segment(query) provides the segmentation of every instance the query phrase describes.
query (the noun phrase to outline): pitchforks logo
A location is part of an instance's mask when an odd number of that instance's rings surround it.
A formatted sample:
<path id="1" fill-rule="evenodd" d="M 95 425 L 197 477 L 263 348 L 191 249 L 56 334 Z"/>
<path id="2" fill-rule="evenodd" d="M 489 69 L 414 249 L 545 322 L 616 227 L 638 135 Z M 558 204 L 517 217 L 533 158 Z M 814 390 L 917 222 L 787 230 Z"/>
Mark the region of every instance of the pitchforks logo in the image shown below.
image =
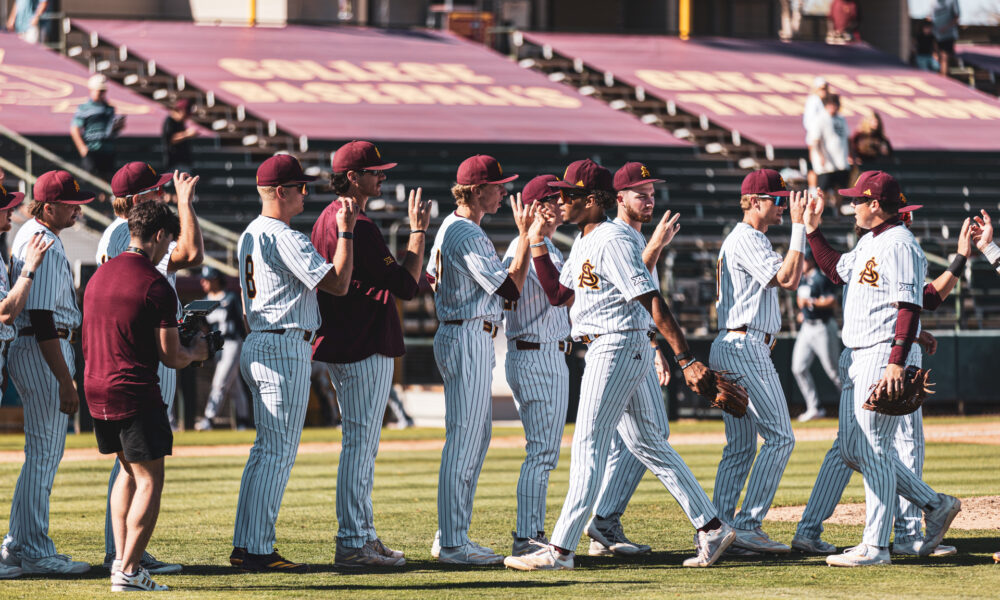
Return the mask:
<path id="1" fill-rule="evenodd" d="M 594 267 L 590 261 L 586 260 L 581 267 L 581 273 L 578 279 L 579 283 L 579 287 L 586 287 L 595 290 L 599 290 L 599 277 L 594 272 Z"/>

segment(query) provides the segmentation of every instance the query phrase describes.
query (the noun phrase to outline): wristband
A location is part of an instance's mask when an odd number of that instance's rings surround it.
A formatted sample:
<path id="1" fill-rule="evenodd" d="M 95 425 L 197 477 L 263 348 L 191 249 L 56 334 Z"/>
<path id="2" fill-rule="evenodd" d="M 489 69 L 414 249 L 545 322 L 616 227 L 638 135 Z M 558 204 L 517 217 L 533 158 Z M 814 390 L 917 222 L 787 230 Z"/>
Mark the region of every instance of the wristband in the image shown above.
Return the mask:
<path id="1" fill-rule="evenodd" d="M 678 354 L 674 355 L 674 359 L 677 363 L 680 366 L 683 361 L 692 359 L 695 357 L 689 352 L 685 352 Z"/>
<path id="2" fill-rule="evenodd" d="M 340 239 L 353 239 L 354 237 L 353 232 L 338 232 L 337 237 Z"/>
<path id="3" fill-rule="evenodd" d="M 967 257 L 961 254 L 957 254 L 947 269 L 947 273 L 948 272 L 952 273 L 955 277 L 959 278 L 961 277 L 961 273 L 964 269 L 967 261 Z"/>
<path id="4" fill-rule="evenodd" d="M 421 233 L 426 234 L 426 229 L 417 229 L 415 230 L 411 230 L 410 233 L 412 235 Z"/>
<path id="5" fill-rule="evenodd" d="M 20 277 L 27 278 L 25 279 L 33 280 L 35 277 L 35 272 L 33 271 L 28 271 L 26 272 L 21 272 Z"/>
<path id="6" fill-rule="evenodd" d="M 1000 268 L 1000 246 L 993 242 L 982 249 L 982 253 L 991 264 L 996 268 Z"/>
<path id="7" fill-rule="evenodd" d="M 803 254 L 805 253 L 806 238 L 805 237 L 805 226 L 801 223 L 793 223 L 791 231 L 789 250 L 797 251 Z"/>
<path id="8" fill-rule="evenodd" d="M 535 243 L 529 245 L 529 248 L 544 247 L 546 246 L 545 240 L 541 242 Z"/>
<path id="9" fill-rule="evenodd" d="M 685 365 L 681 366 L 681 370 L 683 371 L 685 370 L 692 365 L 699 362 L 697 359 L 693 359 Z"/>

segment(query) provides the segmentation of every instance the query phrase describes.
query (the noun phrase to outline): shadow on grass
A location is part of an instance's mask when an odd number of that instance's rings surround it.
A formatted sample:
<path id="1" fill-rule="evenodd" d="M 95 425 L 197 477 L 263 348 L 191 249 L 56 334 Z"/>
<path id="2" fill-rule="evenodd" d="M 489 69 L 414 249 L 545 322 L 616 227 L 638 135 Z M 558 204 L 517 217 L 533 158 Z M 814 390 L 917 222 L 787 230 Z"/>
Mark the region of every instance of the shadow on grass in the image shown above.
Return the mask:
<path id="1" fill-rule="evenodd" d="M 578 581 L 526 581 L 516 582 L 476 581 L 460 582 L 452 581 L 423 584 L 380 585 L 352 583 L 345 579 L 343 584 L 309 584 L 244 586 L 239 587 L 240 592 L 265 591 L 311 590 L 321 591 L 382 590 L 388 591 L 393 590 L 407 591 L 422 590 L 428 591 L 483 590 L 494 590 L 498 588 L 532 590 L 555 589 L 581 585 L 591 585 L 586 582 Z M 183 591 L 225 591 L 233 589 L 225 586 L 190 586 L 184 585 Z M 648 581 L 616 581 L 611 585 L 648 585 Z"/>

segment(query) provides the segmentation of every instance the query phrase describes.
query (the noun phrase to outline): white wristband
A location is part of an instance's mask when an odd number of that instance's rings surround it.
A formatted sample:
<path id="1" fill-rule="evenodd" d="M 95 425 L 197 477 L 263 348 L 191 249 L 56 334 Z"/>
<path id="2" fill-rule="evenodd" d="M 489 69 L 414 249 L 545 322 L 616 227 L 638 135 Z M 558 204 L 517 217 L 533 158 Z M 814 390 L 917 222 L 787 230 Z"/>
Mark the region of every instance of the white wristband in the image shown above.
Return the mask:
<path id="1" fill-rule="evenodd" d="M 793 223 L 791 231 L 789 249 L 790 251 L 794 250 L 804 254 L 806 242 L 805 229 L 804 224 L 800 223 Z"/>
<path id="2" fill-rule="evenodd" d="M 994 242 L 992 242 L 982 250 L 983 254 L 986 258 L 991 264 L 995 264 L 1000 258 L 1000 247 Z"/>

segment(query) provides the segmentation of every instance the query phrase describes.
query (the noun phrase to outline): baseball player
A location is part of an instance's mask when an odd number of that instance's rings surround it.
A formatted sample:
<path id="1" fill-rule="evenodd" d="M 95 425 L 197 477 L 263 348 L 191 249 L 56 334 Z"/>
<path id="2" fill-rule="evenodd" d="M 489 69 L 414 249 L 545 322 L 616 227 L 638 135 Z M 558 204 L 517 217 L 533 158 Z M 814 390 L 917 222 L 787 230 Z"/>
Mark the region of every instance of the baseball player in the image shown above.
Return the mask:
<path id="1" fill-rule="evenodd" d="M 283 493 L 293 466 L 305 418 L 309 395 L 312 345 L 321 322 L 315 289 L 342 296 L 347 292 L 352 272 L 352 234 L 357 214 L 354 200 L 346 199 L 337 214 L 339 243 L 332 264 L 321 258 L 306 235 L 290 228 L 290 219 L 303 211 L 306 185 L 317 178 L 304 174 L 298 160 L 289 155 L 277 155 L 265 160 L 257 170 L 257 185 L 262 203 L 261 215 L 252 221 L 240 237 L 238 248 L 242 300 L 249 331 L 241 356 L 241 372 L 252 392 L 257 435 L 242 476 L 235 522 L 231 564 L 246 571 L 305 572 L 309 566 L 283 559 L 275 549 L 275 525 Z"/>
<path id="2" fill-rule="evenodd" d="M 505 329 L 508 340 L 505 364 L 507 381 L 511 388 L 516 407 L 524 428 L 526 441 L 526 458 L 521 468 L 517 486 L 517 514 L 511 555 L 518 556 L 535 550 L 535 543 L 548 543 L 545 533 L 546 502 L 549 474 L 557 466 L 568 405 L 569 375 L 565 357 L 571 350 L 569 316 L 566 308 L 551 306 L 531 266 L 519 300 L 503 302 Z M 530 180 L 523 188 L 520 198 L 526 207 L 547 204 L 560 194 L 558 190 L 548 186 L 548 182 L 559 181 L 555 175 L 541 175 Z M 503 259 L 503 265 L 508 268 L 521 251 L 519 237 L 510 244 Z M 547 236 L 544 243 L 557 269 L 562 266 L 562 255 Z"/>
<path id="3" fill-rule="evenodd" d="M 834 316 L 834 307 L 836 303 L 835 287 L 817 267 L 807 247 L 801 283 L 796 293 L 796 302 L 800 312 L 800 328 L 795 340 L 792 353 L 792 371 L 808 409 L 797 418 L 801 423 L 826 416 L 825 410 L 821 407 L 811 369 L 814 357 L 818 357 L 828 376 L 838 389 L 842 386 L 834 359 L 838 345 L 837 326 Z"/>
<path id="4" fill-rule="evenodd" d="M 727 413 L 723 414 L 727 441 L 716 475 L 713 499 L 723 518 L 737 530 L 733 545 L 737 552 L 788 553 L 791 547 L 771 539 L 760 527 L 769 508 L 794 445 L 787 404 L 770 353 L 782 324 L 777 289 L 796 290 L 802 271 L 805 239 L 802 221 L 806 194 L 787 191 L 780 175 L 769 168 L 749 173 L 742 182 L 740 204 L 744 216 L 724 241 L 717 264 L 718 293 L 717 308 L 719 333 L 711 346 L 710 363 L 712 368 L 736 374 L 749 393 L 749 406 L 745 417 L 737 418 Z M 775 252 L 765 234 L 770 226 L 781 224 L 786 207 L 791 214 L 792 228 L 789 250 L 784 258 Z M 739 514 L 734 511 L 745 482 L 746 490 Z M 757 433 L 765 440 L 757 455 Z"/>
<path id="5" fill-rule="evenodd" d="M 236 429 L 244 429 L 249 419 L 249 407 L 246 395 L 239 377 L 239 358 L 245 333 L 240 300 L 236 292 L 227 288 L 227 277 L 215 268 L 205 266 L 202 270 L 200 283 L 206 299 L 220 302 L 219 306 L 205 317 L 211 329 L 220 331 L 226 341 L 217 358 L 211 384 L 211 390 L 202 416 L 194 425 L 195 430 L 202 431 L 212 429 L 212 420 L 217 414 L 224 400 L 229 396 L 236 416 Z"/>
<path id="6" fill-rule="evenodd" d="M 332 158 L 333 188 L 338 197 L 324 209 L 312 229 L 312 242 L 321 256 L 332 261 L 339 247 L 337 214 L 346 199 L 353 199 L 359 211 L 353 231 L 353 267 L 351 284 L 346 295 L 334 296 L 320 291 L 318 295 L 322 323 L 313 350 L 313 360 L 325 362 L 336 391 L 342 419 L 342 449 L 337 469 L 336 506 L 338 527 L 334 565 L 341 567 L 397 567 L 405 564 L 403 553 L 386 546 L 376 533 L 372 503 L 374 467 L 386 405 L 391 390 L 395 358 L 405 354 L 403 336 L 395 298 L 412 299 L 418 291 L 418 282 L 423 266 L 424 243 L 430 219 L 430 203 L 421 200 L 421 190 L 410 191 L 408 207 L 410 234 L 406 250 L 398 261 L 391 254 L 378 227 L 365 212 L 369 198 L 380 196 L 387 171 L 397 165 L 382 159 L 376 145 L 366 141 L 352 141 L 340 147 Z"/>
<path id="7" fill-rule="evenodd" d="M 203 261 L 204 247 L 202 236 L 193 207 L 194 190 L 199 178 L 178 172 L 159 174 L 149 164 L 136 161 L 124 165 L 112 178 L 113 207 L 116 217 L 103 233 L 99 242 L 95 260 L 100 265 L 124 252 L 129 245 L 130 239 L 127 217 L 133 205 L 147 201 L 164 201 L 163 186 L 172 180 L 177 194 L 178 212 L 182 228 L 180 237 L 169 245 L 168 252 L 156 267 L 176 292 L 176 271 L 199 265 Z M 109 478 L 105 525 L 105 550 L 104 567 L 111 569 L 116 552 L 111 518 L 110 501 L 112 489 L 120 470 L 120 462 L 116 459 Z M 172 419 L 174 401 L 176 394 L 176 371 L 161 364 L 157 367 L 162 398 Z M 180 572 L 182 565 L 160 561 L 147 551 L 142 558 L 142 565 L 150 574 L 164 574 Z"/>
<path id="8" fill-rule="evenodd" d="M 572 336 L 588 345 L 570 467 L 570 487 L 550 542 L 531 554 L 505 558 L 504 565 L 517 570 L 573 569 L 575 549 L 596 501 L 613 435 L 616 429 L 630 450 L 656 475 L 678 501 L 697 531 L 696 536 L 697 555 L 684 561 L 685 567 L 710 567 L 733 541 L 734 530 L 719 519 L 717 512 L 686 464 L 666 440 L 669 433 L 666 414 L 653 368 L 653 356 L 648 328 L 649 314 L 672 347 L 689 386 L 704 394 L 711 389 L 708 369 L 690 354 L 684 336 L 652 283 L 648 269 L 642 261 L 642 247 L 623 228 L 608 221 L 604 212 L 613 206 L 616 198 L 611 173 L 591 160 L 570 163 L 562 180 L 549 185 L 561 188 L 559 204 L 564 221 L 578 225 L 581 233 L 560 273 L 549 259 L 543 236 L 555 227 L 556 220 L 539 211 L 531 230 L 533 264 L 551 305 L 571 305 Z"/>
<path id="9" fill-rule="evenodd" d="M 434 338 L 434 356 L 444 381 L 446 408 L 446 438 L 439 475 L 438 498 L 438 529 L 432 547 L 432 555 L 446 563 L 478 565 L 499 564 L 504 558 L 490 549 L 471 541 L 468 536 L 476 487 L 491 437 L 492 413 L 492 370 L 495 364 L 493 339 L 496 335 L 504 301 L 518 302 L 529 270 L 527 233 L 530 217 L 517 198 L 511 204 L 519 232 L 518 251 L 508 267 L 504 266 L 493 245 L 480 226 L 483 215 L 497 213 L 506 193 L 504 185 L 516 179 L 518 175 L 504 175 L 499 162 L 489 155 L 475 155 L 460 163 L 452 192 L 457 204 L 456 210 L 444 219 L 435 238 L 427 271 L 433 287 L 436 313 L 440 324 Z"/>
<path id="10" fill-rule="evenodd" d="M 12 245 L 10 279 L 16 281 L 22 277 L 35 278 L 22 311 L 15 320 L 17 334 L 8 351 L 8 370 L 24 406 L 25 461 L 18 478 L 11 505 L 9 529 L 0 549 L 0 560 L 8 566 L 21 568 L 24 573 L 53 574 L 84 573 L 91 566 L 59 553 L 48 534 L 50 491 L 63 453 L 69 416 L 77 410 L 79 400 L 73 379 L 75 363 L 72 345 L 75 331 L 81 323 L 81 314 L 76 302 L 72 271 L 59 235 L 62 230 L 73 225 L 81 213 L 80 205 L 94 200 L 94 193 L 83 191 L 67 171 L 50 171 L 41 175 L 34 184 L 30 219 L 19 230 Z M 38 234 L 52 245 L 42 260 L 33 270 L 28 268 L 28 254 Z"/>
<path id="11" fill-rule="evenodd" d="M 962 505 L 957 498 L 937 493 L 902 464 L 892 445 L 901 418 L 861 409 L 872 387 L 884 387 L 890 396 L 900 394 L 905 364 L 915 364 L 917 354 L 910 349 L 919 329 L 919 312 L 923 303 L 926 260 L 911 232 L 903 226 L 898 213 L 901 202 L 899 184 L 889 175 L 880 171 L 867 171 L 859 177 L 853 188 L 840 190 L 841 195 L 852 199 L 857 225 L 871 231 L 860 239 L 853 253 L 845 309 L 844 344 L 852 349 L 851 375 L 854 397 L 844 410 L 846 429 L 841 439 L 841 451 L 847 463 L 857 465 L 865 480 L 866 500 L 866 524 L 862 543 L 842 554 L 827 556 L 827 565 L 853 567 L 891 563 L 888 546 L 898 494 L 925 510 L 926 533 L 918 553 L 926 556 L 936 549 Z M 841 255 L 832 249 L 817 229 L 823 204 L 815 201 L 806 213 L 806 225 L 812 250 L 820 267 L 834 283 L 843 282 L 836 270 Z"/>

